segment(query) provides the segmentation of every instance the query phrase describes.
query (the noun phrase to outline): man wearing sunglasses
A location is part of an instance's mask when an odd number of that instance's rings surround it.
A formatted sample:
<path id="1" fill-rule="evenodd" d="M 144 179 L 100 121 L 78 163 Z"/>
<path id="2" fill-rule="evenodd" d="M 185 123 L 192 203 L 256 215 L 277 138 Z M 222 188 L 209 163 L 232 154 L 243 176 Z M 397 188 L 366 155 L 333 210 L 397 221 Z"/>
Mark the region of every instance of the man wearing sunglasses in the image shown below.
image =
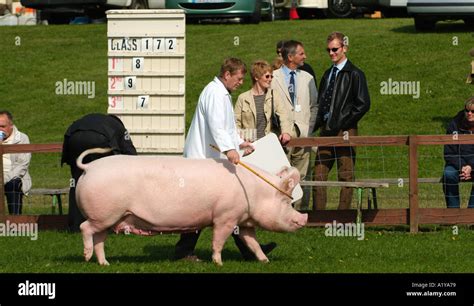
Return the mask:
<path id="1" fill-rule="evenodd" d="M 284 106 L 287 108 L 290 115 L 290 120 L 293 124 L 294 132 L 294 136 L 299 137 L 309 137 L 312 132 L 315 125 L 316 117 L 318 111 L 317 104 L 318 93 L 314 79 L 308 72 L 300 70 L 306 58 L 305 50 L 301 42 L 293 40 L 284 41 L 281 51 L 284 64 L 278 69 L 273 72 L 274 78 L 271 85 L 272 89 L 277 92 L 284 100 Z M 302 180 L 305 178 L 309 165 L 310 148 L 292 147 L 288 151 L 287 156 L 291 165 L 298 169 Z M 308 200 L 296 201 L 294 205 L 297 210 L 304 210 L 308 209 Z M 310 197 L 304 197 L 305 200 Z"/>
<path id="2" fill-rule="evenodd" d="M 445 167 L 443 175 L 443 187 L 447 208 L 460 208 L 459 185 L 459 181 L 472 181 L 472 167 L 474 167 L 474 145 L 470 144 L 460 145 L 456 144 L 444 145 L 444 151 Z M 465 101 L 465 109 L 457 114 L 449 124 L 446 133 L 455 137 L 460 134 L 474 134 L 474 95 Z M 468 208 L 474 208 L 474 186 L 472 187 L 468 203 Z"/>
<path id="3" fill-rule="evenodd" d="M 314 132 L 320 128 L 320 136 L 344 136 L 348 137 L 357 135 L 357 125 L 360 120 L 370 108 L 370 100 L 367 83 L 364 73 L 347 59 L 346 54 L 348 48 L 345 35 L 339 32 L 332 32 L 327 39 L 327 51 L 333 64 L 324 74 L 320 82 L 318 105 L 319 109 Z M 319 147 L 316 156 L 314 175 L 314 181 L 326 181 L 335 161 L 337 162 L 338 176 L 338 181 L 354 181 L 355 150 L 351 147 Z M 326 208 L 327 200 L 326 187 L 313 187 L 313 210 Z M 351 205 L 353 188 L 341 187 L 339 209 L 349 209 Z"/>

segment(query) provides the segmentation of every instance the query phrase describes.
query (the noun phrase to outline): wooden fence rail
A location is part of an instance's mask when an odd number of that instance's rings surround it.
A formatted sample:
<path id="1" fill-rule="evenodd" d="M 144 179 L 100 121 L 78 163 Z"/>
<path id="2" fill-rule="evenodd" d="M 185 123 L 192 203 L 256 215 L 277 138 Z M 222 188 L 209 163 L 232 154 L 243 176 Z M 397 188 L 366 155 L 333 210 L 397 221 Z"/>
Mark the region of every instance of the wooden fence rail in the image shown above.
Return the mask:
<path id="1" fill-rule="evenodd" d="M 474 224 L 474 210 L 467 209 L 427 208 L 419 208 L 418 201 L 418 185 L 420 182 L 418 178 L 418 147 L 428 145 L 465 144 L 474 144 L 474 135 L 462 135 L 455 134 L 451 135 L 421 135 L 399 136 L 355 136 L 302 138 L 292 139 L 287 146 L 290 147 L 304 147 L 327 146 L 339 147 L 344 146 L 399 146 L 404 147 L 408 146 L 409 176 L 409 192 L 408 197 L 409 209 L 389 209 L 363 210 L 362 221 L 369 225 L 386 225 L 409 224 L 411 233 L 418 232 L 419 224 Z M 341 222 L 354 222 L 357 213 L 355 210 L 337 211 L 328 211 L 321 211 L 309 212 L 309 223 L 315 225 L 321 225 L 326 223 L 330 223 L 334 220 Z"/>

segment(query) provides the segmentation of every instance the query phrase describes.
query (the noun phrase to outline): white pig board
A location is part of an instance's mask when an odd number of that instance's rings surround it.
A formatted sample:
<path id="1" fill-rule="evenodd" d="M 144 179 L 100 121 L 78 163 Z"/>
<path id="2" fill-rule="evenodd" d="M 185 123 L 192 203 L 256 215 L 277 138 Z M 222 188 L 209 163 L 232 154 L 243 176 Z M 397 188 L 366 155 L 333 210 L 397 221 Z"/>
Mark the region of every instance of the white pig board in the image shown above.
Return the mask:
<path id="1" fill-rule="evenodd" d="M 251 154 L 241 158 L 242 162 L 254 165 L 273 174 L 277 174 L 284 166 L 290 167 L 290 164 L 282 147 L 276 135 L 270 132 L 269 134 L 254 142 L 255 151 Z M 303 191 L 299 183 L 294 189 L 292 195 L 293 199 L 292 203 L 302 198 L 303 194 Z M 240 151 L 241 155 L 244 151 Z"/>

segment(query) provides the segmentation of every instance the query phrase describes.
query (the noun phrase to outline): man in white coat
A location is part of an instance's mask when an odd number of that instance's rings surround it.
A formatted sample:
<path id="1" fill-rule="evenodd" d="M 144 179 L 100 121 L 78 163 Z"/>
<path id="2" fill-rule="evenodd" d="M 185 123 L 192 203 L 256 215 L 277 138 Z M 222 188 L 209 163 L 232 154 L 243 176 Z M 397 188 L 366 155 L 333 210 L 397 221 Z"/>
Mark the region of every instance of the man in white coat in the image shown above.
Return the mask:
<path id="1" fill-rule="evenodd" d="M 28 169 L 31 158 L 31 153 L 20 153 L 18 154 L 3 154 L 3 169 L 4 191 L 7 199 L 8 209 L 10 214 L 19 215 L 22 213 L 23 194 L 27 194 L 31 188 L 31 178 L 29 174 Z M 13 118 L 11 113 L 7 111 L 0 111 L 0 144 L 29 144 L 29 139 L 27 135 L 19 131 L 13 123 Z"/>
<path id="2" fill-rule="evenodd" d="M 242 61 L 236 58 L 227 58 L 222 65 L 219 76 L 217 77 L 205 87 L 200 96 L 191 125 L 188 132 L 185 144 L 184 153 L 184 157 L 201 159 L 206 158 L 221 158 L 220 153 L 214 150 L 210 145 L 216 145 L 231 163 L 237 164 L 240 160 L 239 149 L 244 150 L 244 155 L 249 154 L 254 150 L 251 144 L 241 139 L 237 132 L 231 97 L 231 92 L 235 90 L 242 85 L 246 71 L 246 66 Z M 200 235 L 200 231 L 196 232 L 182 234 L 180 239 L 176 245 L 175 252 L 175 259 L 184 259 L 192 261 L 200 261 L 194 253 L 195 246 Z M 233 234 L 235 242 L 245 259 L 250 260 L 256 258 L 237 235 Z M 262 246 L 262 250 L 267 254 L 276 246 L 275 242 Z"/>

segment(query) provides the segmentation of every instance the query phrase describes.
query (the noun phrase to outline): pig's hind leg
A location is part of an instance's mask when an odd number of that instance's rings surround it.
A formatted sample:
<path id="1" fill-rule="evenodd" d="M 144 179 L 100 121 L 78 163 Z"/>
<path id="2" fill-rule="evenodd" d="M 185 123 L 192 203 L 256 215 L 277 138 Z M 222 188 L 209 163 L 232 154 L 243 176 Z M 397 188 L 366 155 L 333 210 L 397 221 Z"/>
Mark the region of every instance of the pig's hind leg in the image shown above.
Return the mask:
<path id="1" fill-rule="evenodd" d="M 251 227 L 240 227 L 240 233 L 239 235 L 247 246 L 255 255 L 259 261 L 264 263 L 268 263 L 269 261 L 265 254 L 262 250 L 256 238 L 255 228 Z"/>
<path id="2" fill-rule="evenodd" d="M 89 261 L 93 255 L 93 251 L 95 250 L 98 261 L 100 265 L 110 265 L 105 258 L 104 244 L 107 234 L 107 229 L 98 229 L 91 224 L 88 220 L 87 220 L 80 225 L 83 238 L 84 250 L 84 256 L 86 261 Z"/>
<path id="3" fill-rule="evenodd" d="M 107 237 L 107 229 L 100 232 L 94 234 L 93 238 L 94 244 L 94 250 L 96 254 L 97 259 L 100 265 L 106 265 L 108 266 L 109 264 L 105 257 L 104 244 L 105 241 Z"/>
<path id="4" fill-rule="evenodd" d="M 89 221 L 85 221 L 80 225 L 81 233 L 82 231 L 84 250 L 84 255 L 85 261 L 89 261 L 91 258 L 93 254 L 93 238 L 94 232 L 91 225 Z"/>

